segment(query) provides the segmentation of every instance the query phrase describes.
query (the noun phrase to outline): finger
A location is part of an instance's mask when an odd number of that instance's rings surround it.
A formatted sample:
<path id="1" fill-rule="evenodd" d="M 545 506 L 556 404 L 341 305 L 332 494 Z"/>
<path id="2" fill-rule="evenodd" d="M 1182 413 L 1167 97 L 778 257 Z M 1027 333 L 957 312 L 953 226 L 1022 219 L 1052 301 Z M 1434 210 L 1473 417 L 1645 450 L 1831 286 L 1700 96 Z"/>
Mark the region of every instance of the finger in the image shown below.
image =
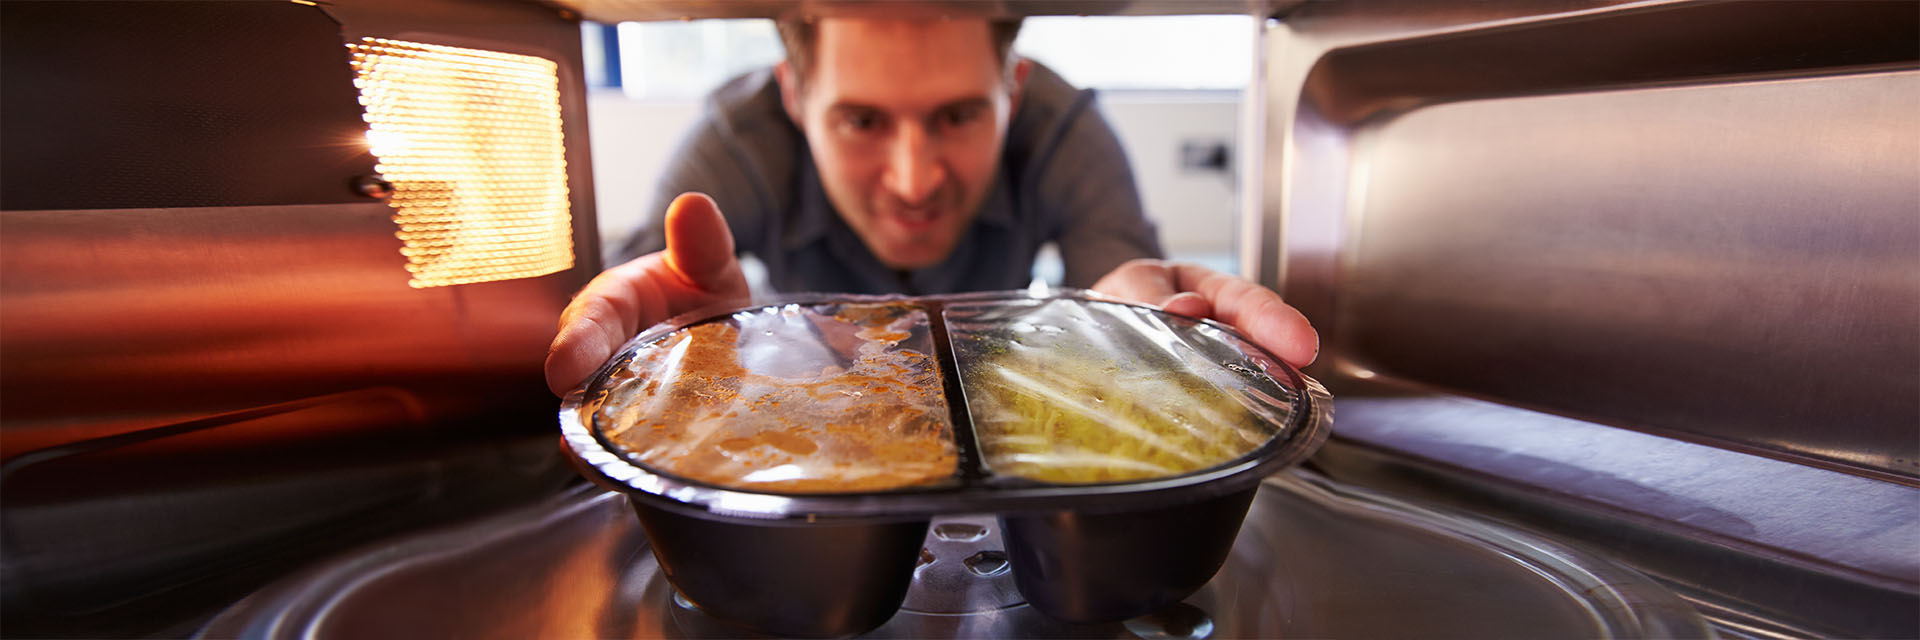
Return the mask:
<path id="1" fill-rule="evenodd" d="M 1252 339 L 1295 367 L 1304 367 L 1316 360 L 1318 349 L 1318 336 L 1305 317 L 1270 291 L 1260 288 L 1264 294 L 1252 296 L 1251 300 L 1244 301 L 1236 312 L 1236 326 L 1242 327 Z"/>
<path id="2" fill-rule="evenodd" d="M 615 347 L 604 333 L 571 326 L 562 331 L 550 348 L 545 364 L 546 380 L 552 393 L 564 397 L 589 375 L 598 361 L 595 357 L 603 352 L 610 354 Z"/>
<path id="3" fill-rule="evenodd" d="M 556 395 L 563 395 L 576 386 L 637 331 L 640 324 L 655 322 L 666 312 L 666 302 L 660 287 L 641 274 L 664 268 L 657 254 L 638 259 L 600 274 L 572 300 L 563 312 L 559 331 L 550 346 L 545 368 L 547 382 Z"/>
<path id="4" fill-rule="evenodd" d="M 562 395 L 579 384 L 641 328 L 693 309 L 732 300 L 743 301 L 751 295 L 738 261 L 731 232 L 713 200 L 703 194 L 687 193 L 675 199 L 667 209 L 663 229 L 667 243 L 666 250 L 645 256 L 613 268 L 594 278 L 562 312 L 560 329 L 550 346 L 546 366 L 549 388 Z"/>
<path id="5" fill-rule="evenodd" d="M 1170 313 L 1198 318 L 1211 317 L 1212 305 L 1205 297 L 1195 292 L 1182 290 L 1171 263 L 1156 260 L 1142 259 L 1129 261 L 1111 272 L 1094 285 L 1094 290 L 1123 300 L 1158 306 Z"/>
<path id="6" fill-rule="evenodd" d="M 596 275 L 571 301 L 560 315 L 560 327 L 563 333 L 571 325 L 583 322 L 589 312 L 599 312 L 615 318 L 638 318 L 639 294 L 625 281 L 641 270 L 638 259 Z"/>
<path id="7" fill-rule="evenodd" d="M 733 238 L 724 218 L 712 199 L 701 193 L 685 193 L 671 202 L 665 217 L 666 255 L 667 265 L 689 286 L 699 291 L 731 293 L 744 290 L 745 284 L 736 255 Z"/>
<path id="8" fill-rule="evenodd" d="M 1212 306 L 1203 295 L 1193 292 L 1181 292 L 1168 298 L 1159 305 L 1164 311 L 1174 314 L 1197 318 L 1204 318 L 1212 316 Z"/>
<path id="9" fill-rule="evenodd" d="M 1231 324 L 1252 340 L 1294 366 L 1304 367 L 1316 359 L 1318 348 L 1318 336 L 1304 315 L 1284 302 L 1275 291 L 1246 280 L 1219 273 L 1196 265 L 1185 264 L 1175 267 L 1177 287 L 1197 292 L 1212 303 L 1212 318 Z"/>
<path id="10" fill-rule="evenodd" d="M 1147 259 L 1136 259 L 1124 263 L 1103 277 L 1091 287 L 1094 291 L 1128 301 L 1157 306 L 1179 293 L 1174 280 L 1174 275 L 1164 262 Z"/>

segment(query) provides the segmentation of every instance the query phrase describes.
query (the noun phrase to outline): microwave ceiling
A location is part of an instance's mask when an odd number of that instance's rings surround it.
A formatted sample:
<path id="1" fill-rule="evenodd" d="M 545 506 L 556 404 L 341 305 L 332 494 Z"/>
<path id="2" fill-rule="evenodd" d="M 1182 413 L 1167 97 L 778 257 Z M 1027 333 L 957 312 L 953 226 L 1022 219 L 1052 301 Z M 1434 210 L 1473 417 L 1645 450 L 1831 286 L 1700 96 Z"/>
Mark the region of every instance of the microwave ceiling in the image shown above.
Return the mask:
<path id="1" fill-rule="evenodd" d="M 1278 16 L 1302 4 L 1306 0 L 925 0 L 856 0 L 850 1 L 778 0 L 546 0 L 576 14 L 579 19 L 605 23 L 720 18 L 775 18 L 795 11 L 819 15 L 897 14 L 904 11 L 931 12 L 935 14 L 998 17 L 1057 15 L 1108 15 L 1131 16 L 1208 14 Z"/>

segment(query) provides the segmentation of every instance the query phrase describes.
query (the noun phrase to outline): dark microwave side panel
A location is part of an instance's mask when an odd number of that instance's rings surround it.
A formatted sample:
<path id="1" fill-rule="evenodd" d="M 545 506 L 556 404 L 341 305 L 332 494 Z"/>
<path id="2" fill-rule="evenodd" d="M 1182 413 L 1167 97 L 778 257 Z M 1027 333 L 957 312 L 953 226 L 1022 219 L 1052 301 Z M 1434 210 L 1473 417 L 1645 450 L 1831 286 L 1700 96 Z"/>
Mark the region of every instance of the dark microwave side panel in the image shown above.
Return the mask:
<path id="1" fill-rule="evenodd" d="M 560 462 L 551 434 L 557 401 L 544 385 L 541 365 L 562 306 L 599 267 L 579 56 L 580 26 L 551 8 L 519 0 L 24 2 L 1 2 L 0 87 L 5 111 L 0 206 L 0 629 L 21 636 L 141 637 L 189 635 L 196 621 L 293 567 L 371 540 L 532 499 L 578 478 Z M 541 57 L 555 65 L 574 267 L 545 275 L 448 286 L 412 286 L 394 206 L 358 193 L 354 181 L 375 171 L 348 44 L 378 38 Z"/>
<path id="2" fill-rule="evenodd" d="M 0 206 L 8 210 L 122 209 L 346 203 L 366 200 L 352 189 L 355 178 L 373 173 L 374 160 L 364 144 L 364 124 L 337 24 L 317 8 L 286 2 L 8 2 L 0 5 L 0 59 L 6 60 L 6 73 L 0 77 L 0 135 L 6 142 L 0 149 Z"/>

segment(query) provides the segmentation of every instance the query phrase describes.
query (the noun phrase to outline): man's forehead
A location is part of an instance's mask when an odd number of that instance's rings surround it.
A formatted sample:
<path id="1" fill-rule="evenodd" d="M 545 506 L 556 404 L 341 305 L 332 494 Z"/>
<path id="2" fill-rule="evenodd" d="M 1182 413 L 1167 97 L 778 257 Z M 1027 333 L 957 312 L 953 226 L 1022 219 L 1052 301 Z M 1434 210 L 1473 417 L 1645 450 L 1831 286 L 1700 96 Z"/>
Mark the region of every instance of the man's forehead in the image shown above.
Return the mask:
<path id="1" fill-rule="evenodd" d="M 918 19 L 837 17 L 820 19 L 816 38 L 815 85 L 832 93 L 835 101 L 873 102 L 909 100 L 919 102 L 937 103 L 985 94 L 999 87 L 1001 63 L 986 19 Z"/>
<path id="2" fill-rule="evenodd" d="M 935 20 L 964 19 L 1006 19 L 1017 17 L 1006 1 L 999 0 L 803 0 L 791 13 L 805 19 L 858 18 Z"/>

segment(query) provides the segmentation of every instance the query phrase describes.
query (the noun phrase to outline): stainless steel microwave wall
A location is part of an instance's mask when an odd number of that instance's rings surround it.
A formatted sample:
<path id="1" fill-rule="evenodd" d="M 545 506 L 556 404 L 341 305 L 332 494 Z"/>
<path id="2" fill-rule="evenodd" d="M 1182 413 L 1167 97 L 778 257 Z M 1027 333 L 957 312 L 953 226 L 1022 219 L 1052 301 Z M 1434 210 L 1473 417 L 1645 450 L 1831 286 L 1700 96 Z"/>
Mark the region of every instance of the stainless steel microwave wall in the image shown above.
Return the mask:
<path id="1" fill-rule="evenodd" d="M 1610 550 L 1681 589 L 1724 628 L 1756 633 L 1902 637 L 1920 634 L 1920 438 L 1920 127 L 1920 6 L 1910 2 L 1398 2 L 1306 3 L 1270 24 L 1265 49 L 1264 159 L 1256 273 L 1304 311 L 1323 333 L 1323 355 L 1314 370 L 1340 397 L 1335 440 L 1317 461 L 1337 479 L 1388 486 L 1525 522 Z"/>
<path id="2" fill-rule="evenodd" d="M 0 185 L 0 436 L 4 459 L 4 626 L 10 634 L 72 633 L 114 637 L 159 632 L 182 612 L 215 610 L 281 569 L 395 531 L 546 494 L 573 476 L 559 462 L 549 429 L 557 401 L 545 391 L 540 367 L 560 307 L 598 267 L 578 23 L 545 6 L 523 2 L 223 1 L 7 2 L 0 6 L 0 100 L 4 100 L 4 178 Z M 564 145 L 540 206 L 570 217 L 545 230 L 572 266 L 540 275 L 445 286 L 422 286 L 410 241 L 434 250 L 433 227 L 481 222 L 463 213 L 410 230 L 398 222 L 406 198 L 439 189 L 466 207 L 495 194 L 502 157 L 476 152 L 481 161 L 452 177 L 411 169 L 400 152 L 370 154 L 368 133 L 379 101 L 355 66 L 372 38 L 531 63 L 556 113 L 541 134 Z M 416 98 L 447 97 L 448 109 L 482 113 L 510 96 L 458 95 L 416 86 Z"/>

